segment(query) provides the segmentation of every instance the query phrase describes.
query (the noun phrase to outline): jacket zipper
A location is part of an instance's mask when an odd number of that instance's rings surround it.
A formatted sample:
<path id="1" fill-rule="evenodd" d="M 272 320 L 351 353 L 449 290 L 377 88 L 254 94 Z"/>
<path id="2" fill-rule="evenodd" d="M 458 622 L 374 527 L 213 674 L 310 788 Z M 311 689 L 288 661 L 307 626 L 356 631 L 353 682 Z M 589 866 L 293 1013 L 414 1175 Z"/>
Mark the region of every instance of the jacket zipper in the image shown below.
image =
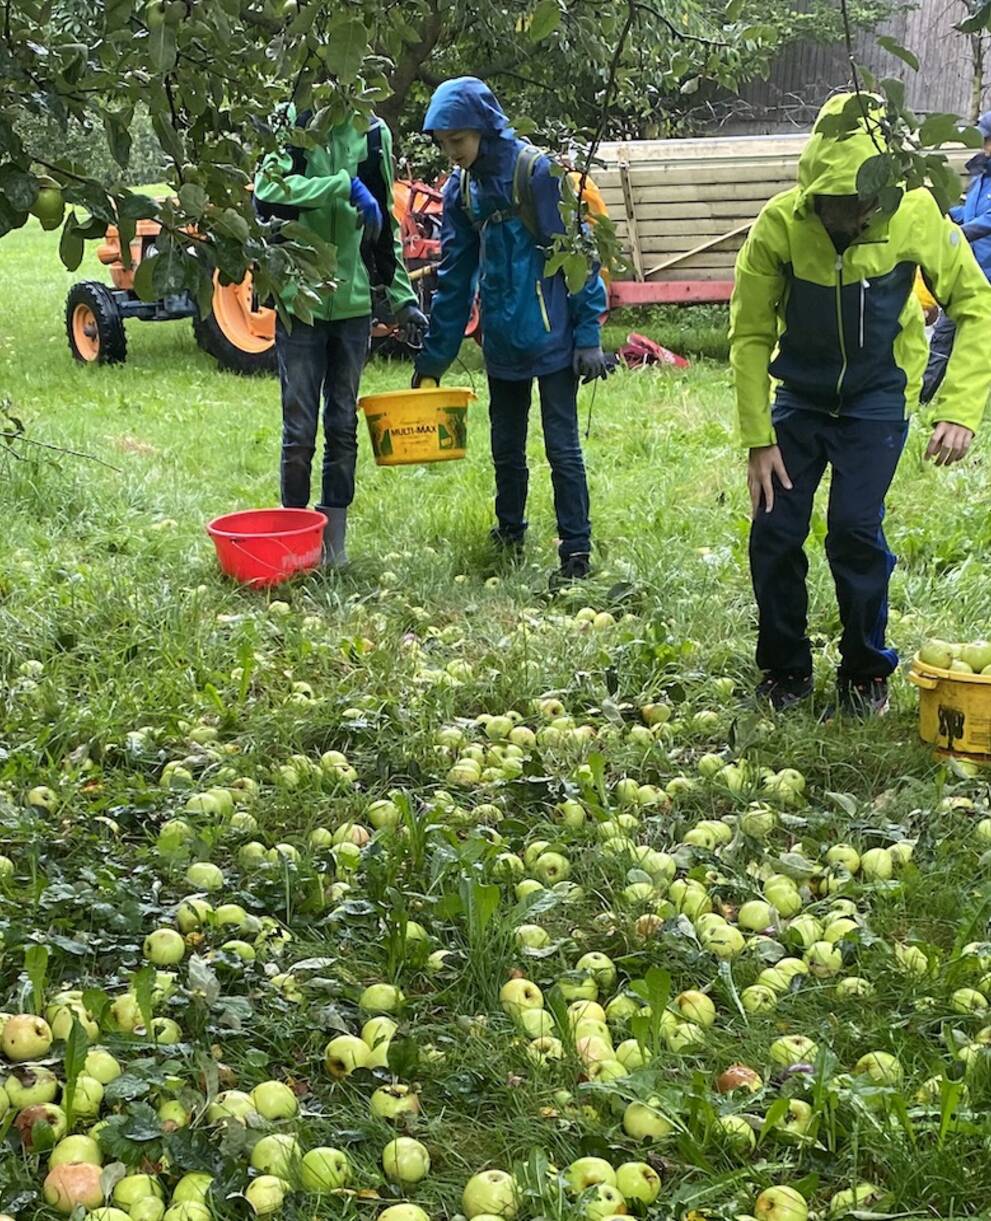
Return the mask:
<path id="1" fill-rule="evenodd" d="M 541 281 L 536 281 L 536 290 L 545 331 L 550 332 L 551 328 L 550 321 L 546 307 Z"/>
<path id="2" fill-rule="evenodd" d="M 836 312 L 841 359 L 841 368 L 835 387 L 837 398 L 841 398 L 843 383 L 847 371 L 848 361 L 844 332 L 842 304 L 842 288 L 844 255 L 837 253 L 835 262 L 836 276 Z M 840 412 L 840 407 L 838 402 L 836 408 L 831 414 L 838 416 Z"/>

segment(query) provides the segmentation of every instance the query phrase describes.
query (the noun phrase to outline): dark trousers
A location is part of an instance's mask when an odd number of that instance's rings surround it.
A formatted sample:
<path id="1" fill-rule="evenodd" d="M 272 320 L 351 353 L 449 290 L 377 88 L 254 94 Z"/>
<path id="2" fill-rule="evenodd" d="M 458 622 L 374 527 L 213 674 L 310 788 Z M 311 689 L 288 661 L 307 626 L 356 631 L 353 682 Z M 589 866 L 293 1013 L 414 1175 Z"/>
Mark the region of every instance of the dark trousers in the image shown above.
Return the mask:
<path id="1" fill-rule="evenodd" d="M 545 452 L 550 465 L 559 539 L 559 553 L 562 559 L 574 554 L 587 554 L 590 549 L 589 495 L 579 435 L 577 404 L 577 379 L 569 368 L 537 378 Z M 528 471 L 526 449 L 532 380 L 505 380 L 489 377 L 490 399 L 491 449 L 495 472 L 496 489 L 495 510 L 500 534 L 507 540 L 521 540 L 527 527 L 525 512 L 528 489 Z"/>
<path id="2" fill-rule="evenodd" d="M 749 535 L 751 572 L 759 613 L 757 663 L 762 670 L 803 676 L 812 672 L 812 656 L 807 631 L 807 560 L 804 549 L 816 492 L 828 463 L 833 469 L 828 507 L 826 553 L 835 584 L 842 626 L 840 675 L 852 678 L 887 677 L 897 665 L 897 653 L 885 645 L 888 584 L 896 558 L 889 552 L 882 527 L 885 499 L 907 436 L 907 422 L 834 417 L 811 409 L 774 413 L 778 444 L 794 489 L 776 488 L 773 512 L 767 514 L 761 504 Z"/>
<path id="3" fill-rule="evenodd" d="M 328 507 L 346 507 L 353 501 L 357 452 L 357 401 L 360 379 L 368 351 L 370 332 L 370 317 L 332 321 L 315 321 L 311 326 L 295 318 L 291 333 L 277 320 L 276 347 L 282 396 L 283 424 L 281 459 L 281 496 L 283 507 L 307 507 L 310 499 L 310 471 L 316 447 L 318 424 L 322 407 L 324 438 L 321 505 Z"/>
<path id="4" fill-rule="evenodd" d="M 920 399 L 923 404 L 928 404 L 933 398 L 942 382 L 952 350 L 955 336 L 955 325 L 945 313 L 941 313 L 935 325 L 931 338 L 929 360 L 925 371 Z"/>

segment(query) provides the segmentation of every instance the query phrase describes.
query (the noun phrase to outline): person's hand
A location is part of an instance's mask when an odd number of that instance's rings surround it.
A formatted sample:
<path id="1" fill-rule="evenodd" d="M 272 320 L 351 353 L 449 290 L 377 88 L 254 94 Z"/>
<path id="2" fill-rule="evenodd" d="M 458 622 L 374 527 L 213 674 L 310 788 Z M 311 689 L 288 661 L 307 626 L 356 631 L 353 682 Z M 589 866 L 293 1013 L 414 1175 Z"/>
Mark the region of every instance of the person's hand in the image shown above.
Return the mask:
<path id="1" fill-rule="evenodd" d="M 429 326 L 429 320 L 416 303 L 409 303 L 396 312 L 396 320 L 400 328 L 403 341 L 411 347 L 417 348 L 422 347 L 424 338 Z"/>
<path id="2" fill-rule="evenodd" d="M 573 357 L 573 372 L 585 385 L 594 380 L 607 378 L 612 370 L 610 363 L 607 359 L 601 346 L 585 348 L 576 348 Z"/>
<path id="3" fill-rule="evenodd" d="M 946 466 L 959 461 L 966 455 L 975 435 L 972 430 L 964 426 L 946 421 L 940 421 L 935 424 L 930 442 L 925 453 L 925 459 L 934 461 L 937 466 Z"/>
<path id="4" fill-rule="evenodd" d="M 748 469 L 748 484 L 752 506 L 752 517 L 756 518 L 763 499 L 765 513 L 773 511 L 775 496 L 774 479 L 776 478 L 784 490 L 791 490 L 793 486 L 785 466 L 779 447 L 775 444 L 767 446 L 751 448 L 749 452 Z"/>
<path id="5" fill-rule="evenodd" d="M 411 389 L 426 388 L 438 388 L 441 379 L 437 376 L 421 374 L 418 370 L 414 370 L 411 380 Z"/>
<path id="6" fill-rule="evenodd" d="M 351 185 L 350 202 L 357 211 L 359 216 L 358 227 L 365 229 L 366 234 L 373 242 L 378 240 L 381 234 L 383 226 L 383 218 L 381 208 L 373 195 L 359 178 L 352 178 Z"/>

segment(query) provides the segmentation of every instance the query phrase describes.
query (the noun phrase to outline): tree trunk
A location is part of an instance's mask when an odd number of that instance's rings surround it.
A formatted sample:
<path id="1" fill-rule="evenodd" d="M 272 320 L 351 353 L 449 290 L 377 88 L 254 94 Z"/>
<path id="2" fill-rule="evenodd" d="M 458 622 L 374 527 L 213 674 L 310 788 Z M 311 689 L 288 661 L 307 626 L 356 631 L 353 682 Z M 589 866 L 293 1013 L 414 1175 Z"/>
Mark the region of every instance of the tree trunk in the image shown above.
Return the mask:
<path id="1" fill-rule="evenodd" d="M 410 89 L 417 80 L 421 70 L 434 52 L 440 40 L 444 24 L 443 17 L 434 2 L 424 19 L 419 42 L 407 46 L 403 54 L 398 60 L 390 79 L 392 94 L 376 107 L 376 114 L 389 125 L 394 135 L 398 134 L 398 124 Z"/>
<path id="2" fill-rule="evenodd" d="M 968 117 L 971 122 L 976 122 L 982 111 L 984 92 L 984 81 L 986 48 L 984 36 L 980 32 L 970 36 L 972 53 L 971 60 L 971 79 L 969 112 Z"/>

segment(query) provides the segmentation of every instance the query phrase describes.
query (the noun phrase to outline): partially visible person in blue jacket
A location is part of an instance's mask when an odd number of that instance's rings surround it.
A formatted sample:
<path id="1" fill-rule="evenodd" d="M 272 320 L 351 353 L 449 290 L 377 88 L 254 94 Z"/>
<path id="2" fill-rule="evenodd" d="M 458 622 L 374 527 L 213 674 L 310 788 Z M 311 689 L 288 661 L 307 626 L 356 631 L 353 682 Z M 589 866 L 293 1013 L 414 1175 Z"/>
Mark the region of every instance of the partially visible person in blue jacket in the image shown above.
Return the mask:
<path id="1" fill-rule="evenodd" d="M 991 281 L 991 110 L 981 116 L 976 125 L 984 137 L 983 150 L 968 161 L 966 166 L 971 178 L 964 201 L 949 210 L 949 217 L 960 226 L 985 276 Z M 942 382 L 954 341 L 955 325 L 943 311 L 936 322 L 930 345 L 930 354 L 920 397 L 921 403 L 930 403 Z"/>
<path id="2" fill-rule="evenodd" d="M 586 577 L 590 569 L 589 493 L 579 435 L 577 384 L 606 376 L 610 367 L 601 347 L 600 317 L 608 307 L 604 284 L 596 268 L 578 294 L 569 293 L 563 274 L 545 276 L 546 253 L 564 226 L 559 210 L 560 180 L 552 174 L 550 158 L 530 152 L 531 147 L 517 137 L 493 93 L 479 78 L 465 77 L 445 81 L 432 96 L 423 126 L 457 167 L 445 185 L 441 259 L 427 337 L 415 363 L 414 386 L 441 379 L 458 354 L 476 290 L 480 293 L 483 341 L 490 393 L 491 446 L 496 485 L 494 542 L 513 550 L 521 549 L 527 525 L 525 510 L 528 487 L 526 440 L 533 379 L 538 381 L 545 450 L 550 465 L 559 539 L 559 583 Z M 521 173 L 526 166 L 527 207 L 521 209 Z"/>

